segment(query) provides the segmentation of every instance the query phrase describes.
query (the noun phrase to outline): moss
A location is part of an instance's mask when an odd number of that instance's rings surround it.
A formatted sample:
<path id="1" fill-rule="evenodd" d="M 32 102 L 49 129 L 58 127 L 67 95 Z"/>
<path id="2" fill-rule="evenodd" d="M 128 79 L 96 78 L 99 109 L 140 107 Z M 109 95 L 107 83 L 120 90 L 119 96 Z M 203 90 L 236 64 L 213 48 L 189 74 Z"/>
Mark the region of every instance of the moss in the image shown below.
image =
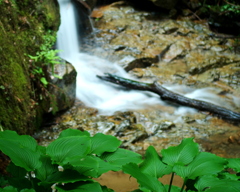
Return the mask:
<path id="1" fill-rule="evenodd" d="M 60 22 L 59 11 L 55 0 L 44 0 L 41 2 L 38 0 L 25 0 L 19 1 L 10 0 L 6 1 L 0 1 L 1 6 L 0 19 L 0 63 L 0 126 L 4 129 L 16 130 L 19 134 L 30 134 L 42 123 L 42 114 L 46 111 L 49 106 L 45 95 L 43 95 L 44 102 L 38 99 L 37 93 L 42 92 L 41 87 L 36 85 L 32 78 L 31 69 L 32 63 L 27 55 L 35 55 L 43 41 L 43 37 L 47 30 L 57 30 Z M 40 102 L 40 106 L 36 104 Z M 40 63 L 36 65 L 41 65 Z"/>

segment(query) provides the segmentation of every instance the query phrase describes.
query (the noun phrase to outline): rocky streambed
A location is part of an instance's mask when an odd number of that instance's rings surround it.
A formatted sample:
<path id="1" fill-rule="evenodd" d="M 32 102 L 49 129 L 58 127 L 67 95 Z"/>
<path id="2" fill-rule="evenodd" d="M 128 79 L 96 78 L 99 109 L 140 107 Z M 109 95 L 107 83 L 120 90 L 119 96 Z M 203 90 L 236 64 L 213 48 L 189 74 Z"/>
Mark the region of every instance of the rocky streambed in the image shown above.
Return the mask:
<path id="1" fill-rule="evenodd" d="M 94 9 L 91 16 L 95 28 L 92 34 L 85 38 L 82 51 L 116 62 L 135 78 L 140 81 L 149 82 L 157 81 L 182 94 L 189 93 L 201 94 L 202 98 L 206 97 L 217 104 L 240 113 L 240 45 L 238 39 L 228 35 L 216 33 L 209 29 L 207 21 L 192 19 L 188 14 L 172 19 L 170 13 L 156 12 L 151 12 L 136 8 L 128 3 L 122 1 Z M 57 138 L 60 131 L 69 128 L 86 130 L 93 134 L 100 132 L 113 135 L 123 141 L 122 147 L 141 153 L 145 151 L 149 145 L 153 145 L 158 150 L 177 144 L 185 137 L 195 137 L 195 140 L 201 144 L 203 150 L 209 151 L 223 157 L 240 157 L 240 126 L 239 122 L 226 121 L 209 113 L 182 107 L 172 103 L 164 103 L 153 106 L 147 106 L 143 109 L 116 112 L 112 115 L 100 115 L 97 109 L 85 106 L 78 98 L 72 108 L 55 119 L 54 125 L 46 126 L 44 130 L 34 136 L 44 145 Z"/>

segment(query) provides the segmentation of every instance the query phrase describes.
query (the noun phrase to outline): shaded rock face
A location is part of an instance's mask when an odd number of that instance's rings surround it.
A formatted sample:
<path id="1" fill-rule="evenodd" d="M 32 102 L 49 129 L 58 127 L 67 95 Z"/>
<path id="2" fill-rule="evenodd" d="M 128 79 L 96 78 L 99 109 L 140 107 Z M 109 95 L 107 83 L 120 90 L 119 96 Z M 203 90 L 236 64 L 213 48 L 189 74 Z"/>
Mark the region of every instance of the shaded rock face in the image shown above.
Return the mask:
<path id="1" fill-rule="evenodd" d="M 29 57 L 26 55 L 35 55 L 43 41 L 43 37 L 48 30 L 57 31 L 60 22 L 60 18 L 57 0 L 46 0 L 42 1 L 34 0 L 17 1 L 11 0 L 7 1 L 0 1 L 1 8 L 0 19 L 0 51 L 0 60 L 1 58 L 0 75 L 0 126 L 2 130 L 9 129 L 14 130 L 21 134 L 32 133 L 41 123 L 43 121 L 42 116 L 48 109 L 50 104 L 45 98 L 43 90 L 36 90 L 36 84 L 33 83 L 31 75 L 33 64 Z M 40 92 L 43 99 L 39 99 L 39 92 Z"/>
<path id="2" fill-rule="evenodd" d="M 162 8 L 167 9 L 173 9 L 176 5 L 179 0 L 149 0 L 151 1 L 156 5 Z"/>

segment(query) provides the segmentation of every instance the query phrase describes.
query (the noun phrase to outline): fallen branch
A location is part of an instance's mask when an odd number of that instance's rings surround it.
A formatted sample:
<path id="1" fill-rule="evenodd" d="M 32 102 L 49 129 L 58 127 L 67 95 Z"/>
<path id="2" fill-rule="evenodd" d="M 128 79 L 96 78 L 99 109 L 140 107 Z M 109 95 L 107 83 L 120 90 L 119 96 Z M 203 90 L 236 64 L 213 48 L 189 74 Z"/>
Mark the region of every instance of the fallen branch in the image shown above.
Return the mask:
<path id="1" fill-rule="evenodd" d="M 131 89 L 146 91 L 154 92 L 160 96 L 162 100 L 166 100 L 182 105 L 198 109 L 203 111 L 207 111 L 211 113 L 215 114 L 221 117 L 221 118 L 236 121 L 240 121 L 240 113 L 235 112 L 220 106 L 204 101 L 189 98 L 174 92 L 170 91 L 167 89 L 163 87 L 158 83 L 157 82 L 151 83 L 145 83 L 128 79 L 107 73 L 105 76 L 96 76 L 99 78 L 105 81 L 111 82 L 125 87 Z"/>

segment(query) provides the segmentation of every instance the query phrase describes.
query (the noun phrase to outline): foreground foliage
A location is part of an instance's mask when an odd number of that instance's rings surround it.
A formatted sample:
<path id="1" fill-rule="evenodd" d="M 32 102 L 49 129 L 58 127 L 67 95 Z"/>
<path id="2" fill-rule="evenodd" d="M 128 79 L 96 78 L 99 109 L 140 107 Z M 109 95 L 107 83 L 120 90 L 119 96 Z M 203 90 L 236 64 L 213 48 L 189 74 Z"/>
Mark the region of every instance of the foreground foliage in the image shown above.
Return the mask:
<path id="1" fill-rule="evenodd" d="M 193 141 L 193 138 L 188 138 L 183 140 L 180 145 L 161 150 L 161 157 L 157 152 L 154 147 L 150 146 L 146 151 L 144 161 L 140 155 L 131 151 L 120 148 L 121 142 L 116 138 L 112 136 L 99 133 L 91 137 L 87 131 L 82 132 L 78 130 L 68 129 L 60 134 L 59 138 L 54 141 L 47 147 L 39 146 L 33 138 L 27 135 L 19 135 L 15 132 L 11 131 L 6 131 L 0 132 L 0 150 L 5 154 L 9 156 L 12 161 L 7 168 L 9 175 L 0 178 L 0 191 L 7 192 L 17 192 L 52 191 L 53 188 L 60 192 L 69 191 L 80 191 L 97 192 L 114 191 L 92 180 L 111 170 L 116 171 L 122 170 L 127 173 L 136 178 L 139 184 L 139 188 L 135 192 L 141 191 L 148 192 L 179 192 L 186 191 L 191 192 L 196 191 L 217 192 L 221 191 L 228 192 L 240 192 L 240 177 L 235 173 L 240 172 L 240 159 L 225 159 L 210 153 L 204 152 L 200 152 L 198 144 Z M 172 181 L 175 174 L 183 178 L 184 182 L 181 188 L 172 185 Z M 172 172 L 172 178 L 169 185 L 164 185 L 157 179 Z M 233 170 L 231 175 L 227 170 L 227 168 Z"/>

